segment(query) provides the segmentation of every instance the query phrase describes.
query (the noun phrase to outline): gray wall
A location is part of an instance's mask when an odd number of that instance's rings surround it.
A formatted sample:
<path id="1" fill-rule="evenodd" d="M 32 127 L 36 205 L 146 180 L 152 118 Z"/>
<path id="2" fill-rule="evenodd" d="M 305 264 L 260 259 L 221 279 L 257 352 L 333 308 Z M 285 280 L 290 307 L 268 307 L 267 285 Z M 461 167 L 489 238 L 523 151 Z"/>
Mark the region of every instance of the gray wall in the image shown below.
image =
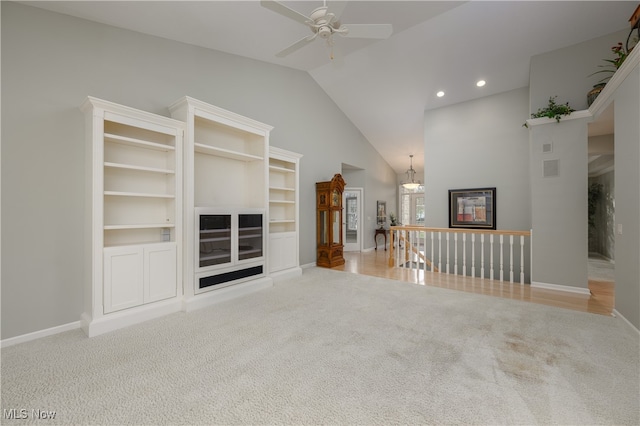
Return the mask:
<path id="1" fill-rule="evenodd" d="M 531 57 L 530 74 L 530 108 L 532 113 L 547 105 L 549 97 L 557 95 L 557 103 L 569 103 L 576 111 L 587 109 L 587 92 L 607 74 L 598 74 L 593 76 L 589 75 L 602 69 L 599 65 L 606 65 L 605 59 L 615 59 L 610 48 L 620 42 L 624 43 L 629 33 L 628 29 L 621 29 L 621 31 L 565 48 Z"/>
<path id="2" fill-rule="evenodd" d="M 527 87 L 500 94 L 425 112 L 425 168 L 424 177 L 426 197 L 425 204 L 425 227 L 448 227 L 448 189 L 496 187 L 496 219 L 497 229 L 510 230 L 531 230 L 528 146 L 528 132 L 522 125 L 528 116 L 528 94 Z"/>
<path id="3" fill-rule="evenodd" d="M 587 119 L 565 119 L 558 123 L 552 120 L 549 124 L 535 125 L 530 129 L 531 208 L 533 235 L 532 254 L 533 258 L 532 283 L 559 285 L 588 289 L 587 265 L 588 253 L 587 228 L 587 140 Z M 557 173 L 543 172 L 546 162 L 553 162 L 557 167 Z M 543 152 L 543 144 L 551 144 L 551 152 Z"/>
<path id="4" fill-rule="evenodd" d="M 640 78 L 637 67 L 618 89 L 613 97 L 615 121 L 615 208 L 616 224 L 623 224 L 623 234 L 615 236 L 615 260 L 616 292 L 615 303 L 616 309 L 636 327 L 640 328 L 640 228 L 639 160 L 640 142 L 640 127 L 637 120 L 640 115 Z M 577 110 L 586 109 L 586 93 L 599 80 L 598 76 L 588 76 L 593 72 L 599 70 L 598 65 L 604 64 L 603 59 L 613 58 L 610 48 L 618 42 L 625 42 L 629 29 L 624 29 L 619 32 L 570 47 L 531 57 L 530 91 L 532 111 L 544 106 L 549 96 L 558 94 L 558 102 L 568 101 Z M 579 188 L 567 189 L 573 191 L 581 190 Z"/>
<path id="5" fill-rule="evenodd" d="M 640 115 L 640 66 L 638 64 L 616 91 L 613 98 L 615 126 L 615 204 L 616 225 L 622 226 L 622 232 L 616 234 L 615 247 L 615 308 L 638 329 L 640 329 L 640 142 L 640 125 L 638 119 Z"/>
<path id="6" fill-rule="evenodd" d="M 302 264 L 315 263 L 315 182 L 329 179 L 340 171 L 343 161 L 367 170 L 364 188 L 373 197 L 387 197 L 386 192 L 395 193 L 395 173 L 307 73 L 90 22 L 14 3 L 2 2 L 2 233 L 2 339 L 77 321 L 81 314 L 83 289 L 84 121 L 78 105 L 89 95 L 169 117 L 167 106 L 182 96 L 187 95 L 274 126 L 271 145 L 302 153 L 300 181 L 301 189 L 300 260 Z M 330 123 L 331 137 L 327 138 L 327 127 Z"/>
<path id="7" fill-rule="evenodd" d="M 449 201 L 448 189 L 496 187 L 496 224 L 498 230 L 531 230 L 531 209 L 529 179 L 529 151 L 528 132 L 522 125 L 528 116 L 528 92 L 527 87 L 463 103 L 425 112 L 425 227 L 448 227 Z M 527 245 L 524 252 L 525 266 L 525 283 L 530 281 L 530 252 Z M 518 271 L 520 267 L 519 252 L 514 257 L 514 270 Z M 480 264 L 481 252 L 476 250 L 476 263 Z M 499 245 L 496 243 L 494 255 L 499 259 Z"/>
<path id="8" fill-rule="evenodd" d="M 587 109 L 586 94 L 601 77 L 588 75 L 598 70 L 604 59 L 613 58 L 610 47 L 627 38 L 628 29 L 574 46 L 535 56 L 531 60 L 530 87 L 439 109 L 425 112 L 425 171 L 427 226 L 448 227 L 446 189 L 485 186 L 497 186 L 497 224 L 499 229 L 534 229 L 534 247 L 533 262 L 538 275 L 532 276 L 532 281 L 587 288 L 587 128 L 585 119 L 535 128 L 529 131 L 520 127 L 531 111 L 546 106 L 549 96 L 558 95 L 557 102 L 568 102 L 576 110 Z M 542 160 L 559 159 L 560 177 L 551 179 L 541 179 Z M 543 156 L 539 149 L 540 142 L 553 141 L 555 154 Z M 632 92 L 631 96 L 638 97 L 638 91 Z M 616 203 L 620 191 L 616 187 Z M 529 136 L 532 148 L 529 153 Z"/>

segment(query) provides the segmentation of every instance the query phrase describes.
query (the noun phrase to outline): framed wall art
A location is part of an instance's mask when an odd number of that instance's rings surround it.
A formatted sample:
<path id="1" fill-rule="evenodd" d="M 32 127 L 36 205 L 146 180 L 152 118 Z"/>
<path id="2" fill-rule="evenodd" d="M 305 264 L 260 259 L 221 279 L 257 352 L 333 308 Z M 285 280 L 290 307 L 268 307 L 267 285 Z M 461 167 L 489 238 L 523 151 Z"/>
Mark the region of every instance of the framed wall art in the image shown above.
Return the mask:
<path id="1" fill-rule="evenodd" d="M 384 201 L 377 201 L 377 224 L 383 227 L 386 221 L 386 202 Z"/>
<path id="2" fill-rule="evenodd" d="M 492 188 L 482 188 L 449 190 L 449 228 L 465 228 L 496 229 L 496 187 Z"/>

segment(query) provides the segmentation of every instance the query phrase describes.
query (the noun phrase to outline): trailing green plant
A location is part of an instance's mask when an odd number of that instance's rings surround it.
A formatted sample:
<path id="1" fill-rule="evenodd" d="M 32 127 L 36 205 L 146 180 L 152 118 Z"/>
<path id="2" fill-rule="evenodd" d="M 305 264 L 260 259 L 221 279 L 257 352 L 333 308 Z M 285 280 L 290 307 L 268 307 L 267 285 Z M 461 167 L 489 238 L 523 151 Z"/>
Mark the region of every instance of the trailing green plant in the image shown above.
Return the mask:
<path id="1" fill-rule="evenodd" d="M 555 119 L 558 123 L 563 116 L 569 115 L 575 110 L 569 106 L 568 102 L 564 104 L 557 104 L 556 101 L 557 96 L 553 96 L 549 98 L 549 102 L 547 107 L 538 109 L 537 112 L 531 114 L 531 118 L 537 118 L 546 117 Z M 523 126 L 528 128 L 528 124 L 525 122 Z"/>

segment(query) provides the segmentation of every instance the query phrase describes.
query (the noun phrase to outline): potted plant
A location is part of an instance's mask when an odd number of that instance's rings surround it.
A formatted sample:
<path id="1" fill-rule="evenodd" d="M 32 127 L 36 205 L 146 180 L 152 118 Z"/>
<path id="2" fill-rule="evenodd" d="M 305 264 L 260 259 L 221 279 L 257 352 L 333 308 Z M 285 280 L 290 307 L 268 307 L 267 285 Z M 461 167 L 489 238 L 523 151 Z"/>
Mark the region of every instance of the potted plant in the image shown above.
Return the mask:
<path id="1" fill-rule="evenodd" d="M 631 50 L 626 50 L 621 41 L 616 44 L 617 45 L 611 47 L 611 50 L 614 55 L 614 59 L 604 59 L 607 64 L 597 66 L 604 69 L 595 72 L 589 75 L 590 76 L 598 74 L 607 74 L 588 92 L 587 97 L 589 107 L 595 100 L 599 94 L 604 88 L 606 84 L 617 70 L 624 62 Z"/>
<path id="2" fill-rule="evenodd" d="M 390 226 L 397 226 L 397 219 L 394 213 L 390 213 L 389 215 L 390 219 Z"/>
<path id="3" fill-rule="evenodd" d="M 531 114 L 531 118 L 537 118 L 546 117 L 554 119 L 559 122 L 562 116 L 569 115 L 575 110 L 569 106 L 568 102 L 564 104 L 557 104 L 556 101 L 557 95 L 549 98 L 548 106 L 544 108 L 539 108 L 536 112 Z M 528 128 L 528 124 L 525 122 L 523 126 Z"/>
<path id="4" fill-rule="evenodd" d="M 598 183 L 591 183 L 588 188 L 588 224 L 590 228 L 595 228 L 595 218 L 597 207 L 603 191 L 603 185 Z"/>

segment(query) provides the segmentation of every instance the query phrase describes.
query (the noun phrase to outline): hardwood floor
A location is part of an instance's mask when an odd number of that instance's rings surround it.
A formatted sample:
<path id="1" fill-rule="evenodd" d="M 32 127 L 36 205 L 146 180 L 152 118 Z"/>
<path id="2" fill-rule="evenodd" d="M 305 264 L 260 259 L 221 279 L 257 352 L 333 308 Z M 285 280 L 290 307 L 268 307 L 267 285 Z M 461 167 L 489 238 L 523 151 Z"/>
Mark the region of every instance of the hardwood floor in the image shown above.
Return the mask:
<path id="1" fill-rule="evenodd" d="M 493 280 L 440 273 L 431 273 L 409 269 L 388 267 L 388 251 L 382 250 L 366 252 L 344 252 L 345 264 L 332 269 L 425 285 L 447 288 L 462 291 L 530 302 L 597 314 L 606 315 L 611 315 L 614 307 L 614 283 L 610 281 L 589 281 L 590 296 L 558 291 L 534 288 L 528 285 L 522 285 L 518 283 L 501 282 Z"/>

